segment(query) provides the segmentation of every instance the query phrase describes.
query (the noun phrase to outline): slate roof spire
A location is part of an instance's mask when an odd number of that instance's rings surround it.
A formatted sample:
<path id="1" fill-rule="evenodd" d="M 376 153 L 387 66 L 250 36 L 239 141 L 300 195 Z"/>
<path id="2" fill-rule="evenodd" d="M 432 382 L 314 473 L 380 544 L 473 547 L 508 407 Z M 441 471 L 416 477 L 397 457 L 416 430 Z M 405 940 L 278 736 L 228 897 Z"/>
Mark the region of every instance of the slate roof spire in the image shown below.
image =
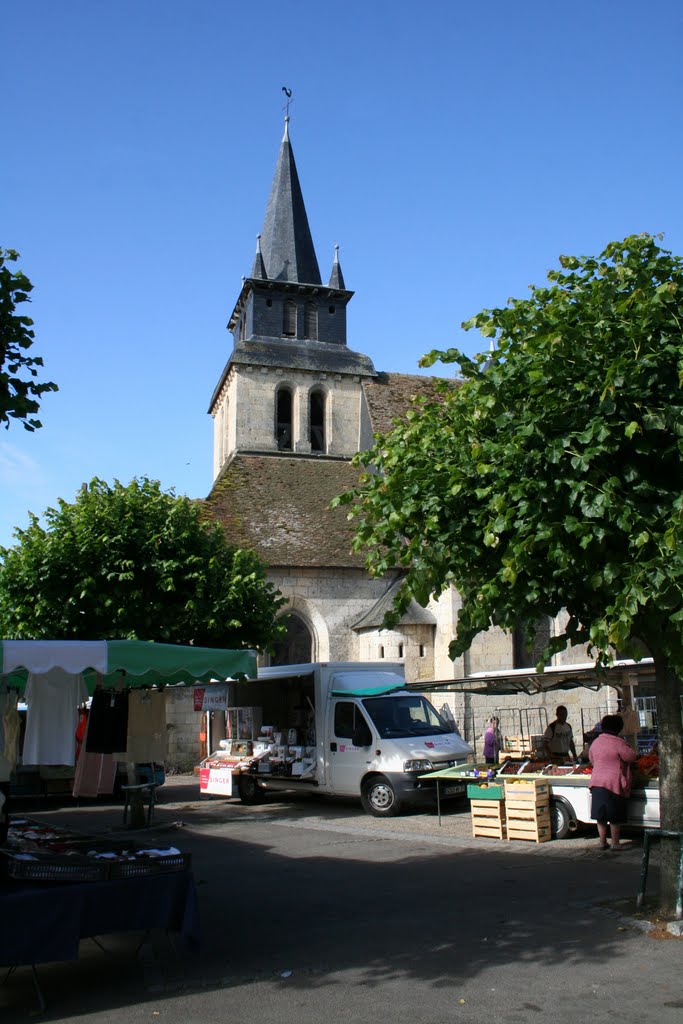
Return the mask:
<path id="1" fill-rule="evenodd" d="M 321 284 L 320 272 L 310 230 L 288 130 L 289 117 L 287 116 L 261 236 L 262 263 L 268 280 L 307 284 Z"/>
<path id="2" fill-rule="evenodd" d="M 339 260 L 339 245 L 335 243 L 335 252 L 332 271 L 330 277 L 328 287 L 340 290 L 345 290 L 345 284 Z"/>
<path id="3" fill-rule="evenodd" d="M 258 279 L 267 279 L 267 275 L 264 263 L 261 247 L 261 237 L 260 233 L 257 237 L 256 251 L 253 265 L 251 273 L 251 278 Z"/>

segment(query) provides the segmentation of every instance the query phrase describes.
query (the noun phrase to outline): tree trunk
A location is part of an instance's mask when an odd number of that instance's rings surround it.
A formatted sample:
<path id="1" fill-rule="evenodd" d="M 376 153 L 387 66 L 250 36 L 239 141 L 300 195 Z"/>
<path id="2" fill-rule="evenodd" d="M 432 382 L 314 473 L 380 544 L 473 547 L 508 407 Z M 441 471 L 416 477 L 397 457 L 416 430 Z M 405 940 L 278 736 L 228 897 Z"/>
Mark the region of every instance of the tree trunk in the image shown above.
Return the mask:
<path id="1" fill-rule="evenodd" d="M 681 683 L 677 674 L 671 667 L 668 658 L 660 650 L 655 653 L 656 644 L 647 644 L 653 652 L 656 677 L 656 699 L 659 763 L 660 809 L 661 829 L 679 832 L 683 831 L 683 748 L 682 744 Z M 673 916 L 676 907 L 678 878 L 678 841 L 662 839 L 660 857 L 661 874 L 660 895 L 660 909 L 667 915 Z"/>

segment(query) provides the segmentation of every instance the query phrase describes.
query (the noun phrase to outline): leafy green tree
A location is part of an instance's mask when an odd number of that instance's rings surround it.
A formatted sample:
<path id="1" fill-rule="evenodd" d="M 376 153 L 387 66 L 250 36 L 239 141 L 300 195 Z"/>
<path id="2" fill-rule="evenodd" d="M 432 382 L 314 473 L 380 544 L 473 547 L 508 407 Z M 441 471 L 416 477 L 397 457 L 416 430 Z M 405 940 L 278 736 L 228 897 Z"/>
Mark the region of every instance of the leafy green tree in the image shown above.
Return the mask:
<path id="1" fill-rule="evenodd" d="M 214 647 L 266 649 L 280 635 L 275 616 L 284 601 L 265 577 L 265 568 L 254 552 L 230 547 L 219 524 L 206 521 L 202 504 L 161 490 L 159 482 L 137 478 L 125 487 L 117 481 L 111 486 L 96 477 L 70 504 L 62 500 L 44 513 L 45 528 L 33 514 L 28 528 L 15 530 L 16 546 L 0 550 L 0 636 L 17 639 L 136 639 Z"/>
<path id="2" fill-rule="evenodd" d="M 358 489 L 339 498 L 357 518 L 356 550 L 368 547 L 368 566 L 377 576 L 397 567 L 405 572 L 396 615 L 414 598 L 423 604 L 453 583 L 464 599 L 451 654 L 458 657 L 492 623 L 511 630 L 521 622 L 530 638 L 538 616 L 569 612 L 565 633 L 552 640 L 546 656 L 570 644 L 587 643 L 599 663 L 606 664 L 615 648 L 627 653 L 641 640 L 655 659 L 663 828 L 683 829 L 683 767 L 681 755 L 681 681 L 683 670 L 683 260 L 660 248 L 652 236 L 632 236 L 609 245 L 597 259 L 563 257 L 544 288 L 532 286 L 530 296 L 497 309 L 484 310 L 462 326 L 477 329 L 495 344 L 492 351 L 471 359 L 458 350 L 434 351 L 421 360 L 425 367 L 439 360 L 460 365 L 459 386 L 445 385 L 436 400 L 416 402 L 403 420 L 356 460 L 365 470 Z M 675 868 L 672 850 L 667 858 L 663 892 L 666 905 L 673 903 Z"/>
<path id="3" fill-rule="evenodd" d="M 30 301 L 29 296 L 33 286 L 27 277 L 20 271 L 13 272 L 8 265 L 17 261 L 20 255 L 13 249 L 4 250 L 0 248 L 0 423 L 9 428 L 11 419 L 19 419 L 26 430 L 33 431 L 43 425 L 33 416 L 40 409 L 38 400 L 44 393 L 59 390 L 53 382 L 38 383 L 32 379 L 38 376 L 36 367 L 44 365 L 42 358 L 25 354 L 34 342 L 33 319 L 16 313 L 16 307 L 21 303 Z"/>

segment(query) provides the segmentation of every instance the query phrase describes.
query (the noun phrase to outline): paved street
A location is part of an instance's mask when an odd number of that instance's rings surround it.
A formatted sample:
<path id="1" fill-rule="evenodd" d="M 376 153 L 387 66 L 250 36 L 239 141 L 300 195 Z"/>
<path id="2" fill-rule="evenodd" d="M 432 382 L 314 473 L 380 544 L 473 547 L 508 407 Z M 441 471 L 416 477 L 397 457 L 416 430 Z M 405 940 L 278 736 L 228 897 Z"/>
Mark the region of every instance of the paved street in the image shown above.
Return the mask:
<path id="1" fill-rule="evenodd" d="M 167 780 L 153 830 L 143 834 L 192 853 L 199 894 L 204 942 L 202 953 L 176 955 L 165 934 L 154 935 L 135 958 L 136 937 L 104 936 L 105 954 L 91 941 L 82 942 L 80 962 L 39 967 L 39 976 L 48 1004 L 45 1020 L 104 1022 L 264 1021 L 291 1024 L 326 1021 L 440 1024 L 444 1022 L 521 1024 L 550 1018 L 558 1024 L 584 1018 L 596 1024 L 613 1020 L 679 1022 L 683 1005 L 681 940 L 654 932 L 654 938 L 633 925 L 631 915 L 640 866 L 640 845 L 618 854 L 598 852 L 592 831 L 542 845 L 471 839 L 469 814 L 449 809 L 440 828 L 434 814 L 417 814 L 387 821 L 368 818 L 356 804 L 301 797 L 252 808 L 220 800 L 198 800 L 196 781 L 184 778 Z M 5 1024 L 26 1021 L 36 1010 L 29 968 L 21 968 L 0 991 L 0 1012 Z M 121 828 L 121 808 L 98 806 L 41 811 L 40 817 L 100 832 Z"/>

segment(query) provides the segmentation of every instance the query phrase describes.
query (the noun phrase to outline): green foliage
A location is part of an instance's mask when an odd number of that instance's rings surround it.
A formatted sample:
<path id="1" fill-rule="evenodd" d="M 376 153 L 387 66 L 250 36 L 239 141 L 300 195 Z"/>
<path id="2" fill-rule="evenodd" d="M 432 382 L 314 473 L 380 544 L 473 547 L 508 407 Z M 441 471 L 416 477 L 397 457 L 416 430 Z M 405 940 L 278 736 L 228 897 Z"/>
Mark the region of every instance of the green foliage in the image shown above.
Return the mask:
<path id="1" fill-rule="evenodd" d="M 16 307 L 21 303 L 30 301 L 29 294 L 33 286 L 27 277 L 20 271 L 13 272 L 7 264 L 17 262 L 19 255 L 15 250 L 4 250 L 0 248 L 0 423 L 9 428 L 11 419 L 19 419 L 26 430 L 31 431 L 41 427 L 40 421 L 33 416 L 39 409 L 38 399 L 43 393 L 59 390 L 53 382 L 37 383 L 33 378 L 37 377 L 37 367 L 44 365 L 42 358 L 25 354 L 32 346 L 34 337 L 33 320 L 16 313 Z"/>
<path id="2" fill-rule="evenodd" d="M 111 486 L 96 478 L 70 504 L 62 500 L 44 513 L 45 528 L 33 514 L 27 529 L 15 531 L 16 546 L 0 550 L 0 635 L 8 639 L 136 639 L 214 647 L 266 649 L 281 633 L 274 618 L 283 601 L 265 577 L 265 568 L 254 552 L 230 547 L 219 524 L 205 521 L 201 504 L 160 489 L 160 483 L 143 478 L 124 486 L 117 481 Z"/>
<path id="3" fill-rule="evenodd" d="M 521 624 L 529 638 L 539 616 L 569 612 L 565 632 L 551 641 L 541 660 L 569 644 L 587 643 L 599 662 L 608 662 L 614 649 L 637 656 L 641 640 L 655 661 L 660 764 L 661 825 L 670 831 L 683 829 L 683 763 L 681 743 L 681 684 L 683 661 L 683 261 L 660 248 L 651 236 L 633 236 L 608 246 L 597 259 L 562 257 L 546 287 L 532 287 L 530 298 L 509 301 L 508 307 L 483 311 L 463 325 L 494 340 L 494 351 L 471 359 L 454 349 L 425 356 L 423 366 L 439 360 L 460 365 L 459 387 L 443 390 L 437 401 L 424 401 L 356 461 L 368 470 L 357 489 L 339 498 L 357 518 L 356 549 L 368 548 L 368 568 L 377 575 L 399 567 L 405 574 L 394 621 L 413 596 L 422 604 L 453 582 L 464 599 L 451 656 L 462 654 L 491 623 L 509 629 Z M 678 862 L 673 844 L 661 861 L 661 908 L 669 911 L 676 903 Z"/>
<path id="4" fill-rule="evenodd" d="M 367 471 L 357 489 L 337 499 L 357 518 L 356 550 L 367 549 L 369 570 L 378 576 L 395 567 L 406 574 L 393 621 L 413 596 L 422 604 L 453 582 L 464 601 L 451 654 L 458 657 L 491 622 L 510 629 L 520 622 L 528 628 L 543 613 L 554 615 L 566 607 L 569 618 L 564 636 L 553 640 L 553 651 L 572 643 L 588 642 L 605 661 L 614 646 L 623 651 L 634 637 L 663 652 L 676 671 L 683 671 L 683 391 L 683 261 L 660 248 L 652 236 L 634 236 L 608 246 L 598 259 L 563 257 L 545 287 L 532 287 L 530 297 L 480 313 L 463 325 L 495 340 L 494 351 L 471 359 L 455 349 L 425 355 L 422 366 L 440 361 L 460 364 L 459 387 L 444 388 L 437 399 L 417 401 L 410 416 L 356 459 Z"/>

